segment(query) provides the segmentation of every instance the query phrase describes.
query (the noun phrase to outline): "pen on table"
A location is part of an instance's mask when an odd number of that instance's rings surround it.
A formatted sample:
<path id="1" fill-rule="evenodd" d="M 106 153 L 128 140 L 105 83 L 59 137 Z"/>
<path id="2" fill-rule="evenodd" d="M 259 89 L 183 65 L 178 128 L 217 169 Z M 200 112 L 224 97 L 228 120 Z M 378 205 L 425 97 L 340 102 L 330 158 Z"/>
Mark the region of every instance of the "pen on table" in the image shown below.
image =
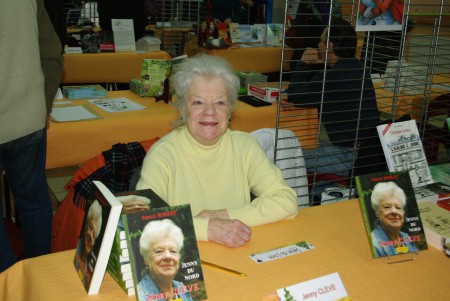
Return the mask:
<path id="1" fill-rule="evenodd" d="M 247 276 L 246 274 L 232 269 L 230 269 L 226 267 L 221 266 L 213 263 L 202 260 L 201 259 L 201 263 L 205 265 L 206 265 L 219 269 L 235 274 L 236 274 L 240 276 Z"/>

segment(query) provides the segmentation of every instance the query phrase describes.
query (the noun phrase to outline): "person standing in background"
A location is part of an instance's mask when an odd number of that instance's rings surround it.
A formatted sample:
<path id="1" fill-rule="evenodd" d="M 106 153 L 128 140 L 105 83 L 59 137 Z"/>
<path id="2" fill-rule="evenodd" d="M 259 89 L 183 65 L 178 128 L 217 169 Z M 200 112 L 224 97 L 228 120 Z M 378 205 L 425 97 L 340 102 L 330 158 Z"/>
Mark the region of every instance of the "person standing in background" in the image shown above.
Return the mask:
<path id="1" fill-rule="evenodd" d="M 51 237 L 52 210 L 45 171 L 46 149 L 46 119 L 50 114 L 53 100 L 59 84 L 63 65 L 61 56 L 62 50 L 61 44 L 45 9 L 43 0 L 1 0 L 0 5 L 0 88 L 1 92 L 0 97 L 0 171 L 5 172 L 9 182 L 20 222 L 24 241 L 25 257 L 30 258 L 50 253 Z M 5 270 L 17 261 L 6 232 L 4 225 L 0 222 L 0 271 Z"/>

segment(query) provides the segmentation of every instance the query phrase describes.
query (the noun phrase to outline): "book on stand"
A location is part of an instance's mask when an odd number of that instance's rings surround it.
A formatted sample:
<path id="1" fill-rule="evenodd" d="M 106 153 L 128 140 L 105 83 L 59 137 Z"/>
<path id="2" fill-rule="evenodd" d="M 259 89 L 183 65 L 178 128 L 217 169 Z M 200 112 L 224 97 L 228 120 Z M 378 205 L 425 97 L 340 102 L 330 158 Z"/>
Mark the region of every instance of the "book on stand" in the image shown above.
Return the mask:
<path id="1" fill-rule="evenodd" d="M 420 214 L 422 219 L 426 237 L 429 244 L 437 249 L 445 252 L 447 256 L 450 256 L 450 211 L 440 207 L 437 205 L 430 202 L 420 202 L 419 205 Z"/>
<path id="2" fill-rule="evenodd" d="M 98 294 L 106 269 L 114 239 L 115 233 L 122 208 L 122 204 L 117 199 L 104 184 L 98 181 L 93 181 L 93 183 L 90 194 L 89 202 L 83 222 L 74 259 L 74 265 L 84 287 L 89 295 Z"/>
<path id="3" fill-rule="evenodd" d="M 152 209 L 139 212 L 123 214 L 122 218 L 127 242 L 137 301 L 152 300 L 165 300 L 172 298 L 179 300 L 203 300 L 207 298 L 201 263 L 193 223 L 193 219 L 189 204 L 176 206 Z M 163 283 L 165 289 L 160 288 L 156 283 Z"/>
<path id="4" fill-rule="evenodd" d="M 384 124 L 377 126 L 377 129 L 382 147 L 384 152 L 388 167 L 390 172 L 403 171 L 408 171 L 410 176 L 413 187 L 417 187 L 432 183 L 433 181 L 423 147 L 415 119 L 406 121 Z"/>
<path id="5" fill-rule="evenodd" d="M 450 163 L 441 163 L 439 164 L 433 164 L 429 166 L 432 177 L 434 181 L 441 182 L 445 184 L 450 185 Z"/>
<path id="6" fill-rule="evenodd" d="M 413 187 L 407 170 L 402 172 L 384 173 L 375 173 L 363 175 L 355 177 L 356 186 L 368 238 L 373 258 L 384 257 L 406 253 L 415 253 L 419 250 L 423 250 L 427 249 L 426 236 L 425 236 Z"/>
<path id="7" fill-rule="evenodd" d="M 170 60 L 154 59 L 143 59 L 141 66 L 141 79 L 131 79 L 129 83 L 130 85 L 130 91 L 140 96 L 147 97 L 155 97 L 157 101 L 162 100 L 167 103 L 171 100 L 170 98 L 174 93 L 174 89 L 170 83 L 171 79 L 175 72 L 177 65 L 187 58 L 187 55 L 180 55 Z"/>
<path id="8" fill-rule="evenodd" d="M 132 273 L 128 246 L 124 229 L 122 217 L 120 217 L 117 227 L 111 252 L 107 267 L 108 272 L 124 291 L 129 296 L 135 295 L 135 286 Z M 141 189 L 143 190 L 128 191 L 115 194 L 117 198 L 122 204 L 122 214 L 126 214 L 135 212 L 139 212 L 153 208 L 169 207 L 169 205 L 164 201 L 151 189 Z"/>

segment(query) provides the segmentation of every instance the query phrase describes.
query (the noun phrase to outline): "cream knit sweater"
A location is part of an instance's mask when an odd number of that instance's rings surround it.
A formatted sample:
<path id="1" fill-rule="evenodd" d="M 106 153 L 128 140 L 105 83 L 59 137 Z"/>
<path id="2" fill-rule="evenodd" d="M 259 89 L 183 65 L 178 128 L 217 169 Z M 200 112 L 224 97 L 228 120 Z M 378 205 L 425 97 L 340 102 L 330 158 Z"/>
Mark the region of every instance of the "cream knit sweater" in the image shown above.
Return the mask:
<path id="1" fill-rule="evenodd" d="M 62 69 L 61 45 L 45 10 L 42 0 L 0 0 L 0 144 L 8 142 L 42 129 L 45 125 L 46 115 L 51 109 L 51 103 L 58 87 Z"/>

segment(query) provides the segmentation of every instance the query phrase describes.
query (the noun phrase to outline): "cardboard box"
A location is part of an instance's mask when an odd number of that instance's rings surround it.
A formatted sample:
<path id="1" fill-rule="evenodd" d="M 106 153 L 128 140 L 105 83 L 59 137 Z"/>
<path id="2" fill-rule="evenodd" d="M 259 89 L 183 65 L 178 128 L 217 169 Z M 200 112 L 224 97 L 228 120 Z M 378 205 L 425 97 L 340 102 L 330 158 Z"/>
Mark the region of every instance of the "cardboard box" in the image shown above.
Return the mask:
<path id="1" fill-rule="evenodd" d="M 277 100 L 279 96 L 279 92 L 278 88 L 266 87 L 259 87 L 256 85 L 252 84 L 248 84 L 248 95 L 252 95 L 261 100 L 272 103 L 277 101 Z"/>
<path id="2" fill-rule="evenodd" d="M 82 85 L 80 86 L 63 86 L 62 91 L 63 95 L 69 99 L 95 98 L 103 98 L 107 96 L 107 92 L 105 88 L 100 85 Z"/>

